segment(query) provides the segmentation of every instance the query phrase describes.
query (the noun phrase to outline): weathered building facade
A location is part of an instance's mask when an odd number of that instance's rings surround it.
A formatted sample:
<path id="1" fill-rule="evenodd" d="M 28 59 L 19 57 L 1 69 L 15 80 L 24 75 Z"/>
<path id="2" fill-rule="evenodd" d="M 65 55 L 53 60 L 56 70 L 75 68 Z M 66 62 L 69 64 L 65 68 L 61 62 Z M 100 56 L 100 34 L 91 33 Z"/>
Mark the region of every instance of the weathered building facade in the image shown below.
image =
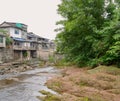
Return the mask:
<path id="1" fill-rule="evenodd" d="M 4 34 L 2 33 L 0 33 L 0 48 L 5 48 L 6 46 L 6 42 L 5 44 L 6 39 Z"/>
<path id="2" fill-rule="evenodd" d="M 6 45 L 6 36 L 2 33 L 0 31 L 0 63 L 2 63 L 2 61 L 8 62 L 7 61 L 13 60 L 13 52 L 11 48 L 7 48 Z"/>
<path id="3" fill-rule="evenodd" d="M 39 36 L 31 32 L 28 33 L 27 29 L 27 25 L 20 23 L 4 22 L 1 24 L 0 25 L 0 29 L 1 29 L 5 31 L 6 31 L 7 35 L 13 40 L 12 45 L 12 47 L 10 47 L 13 59 L 18 60 L 28 59 L 33 58 L 40 58 L 45 59 L 49 57 L 51 48 L 54 48 L 51 45 L 50 40 Z M 5 36 L 1 34 L 0 37 L 0 48 L 2 49 L 2 46 L 3 48 L 9 50 L 6 47 L 5 40 Z M 4 50 L 1 50 L 2 53 Z"/>
<path id="4" fill-rule="evenodd" d="M 32 57 L 35 57 L 35 55 L 33 56 L 33 55 L 36 50 L 33 46 L 32 48 L 31 42 L 27 40 L 27 32 L 28 34 L 27 29 L 27 25 L 20 23 L 3 22 L 0 26 L 0 29 L 2 29 L 6 31 L 13 40 L 13 44 L 12 46 L 14 57 L 14 59 L 24 59 L 22 58 L 26 59 L 30 59 Z"/>

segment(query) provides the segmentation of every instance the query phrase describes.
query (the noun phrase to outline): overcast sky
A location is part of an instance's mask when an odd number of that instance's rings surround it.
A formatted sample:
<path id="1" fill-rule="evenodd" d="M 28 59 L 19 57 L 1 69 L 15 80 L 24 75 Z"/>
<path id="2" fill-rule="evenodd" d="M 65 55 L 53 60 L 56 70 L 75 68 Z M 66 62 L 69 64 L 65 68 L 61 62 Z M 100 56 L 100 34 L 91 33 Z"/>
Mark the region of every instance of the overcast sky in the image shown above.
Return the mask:
<path id="1" fill-rule="evenodd" d="M 39 35 L 43 37 L 49 38 L 50 39 L 54 39 L 56 35 L 56 32 L 54 32 L 54 29 L 58 27 L 58 26 L 55 25 L 56 21 L 59 21 L 61 18 L 61 16 L 57 14 L 57 5 L 60 4 L 61 0 L 0 0 L 0 23 L 4 22 L 5 21 L 12 22 L 16 22 L 23 23 L 27 25 L 28 25 L 28 31 L 30 32 L 34 32 L 34 33 Z"/>

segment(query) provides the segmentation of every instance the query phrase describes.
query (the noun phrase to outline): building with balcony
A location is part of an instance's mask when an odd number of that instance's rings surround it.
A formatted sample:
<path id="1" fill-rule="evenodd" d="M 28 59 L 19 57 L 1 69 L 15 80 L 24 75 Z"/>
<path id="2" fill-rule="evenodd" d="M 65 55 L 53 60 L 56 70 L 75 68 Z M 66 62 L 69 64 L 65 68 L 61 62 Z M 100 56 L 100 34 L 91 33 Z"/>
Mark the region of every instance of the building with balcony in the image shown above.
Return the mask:
<path id="1" fill-rule="evenodd" d="M 6 22 L 2 22 L 4 23 L 0 24 L 0 29 L 2 29 L 6 31 L 9 35 L 11 37 L 13 37 L 25 39 L 27 38 L 27 25 L 20 23 Z"/>
<path id="2" fill-rule="evenodd" d="M 13 52 L 13 56 L 15 60 L 21 59 L 21 60 L 25 59 L 36 58 L 36 57 L 41 58 L 39 57 L 45 58 L 45 59 L 49 57 L 52 47 L 53 49 L 54 44 L 53 42 L 46 38 L 44 38 L 31 32 L 28 33 L 27 28 L 28 26 L 22 23 L 6 22 L 2 22 L 4 23 L 0 24 L 0 29 L 4 30 L 13 41 L 12 43 L 12 47 L 9 48 L 11 48 Z M 5 47 L 6 47 L 5 40 L 5 36 L 1 34 L 0 35 L 0 48 Z"/>
<path id="3" fill-rule="evenodd" d="M 27 38 L 27 32 L 28 34 L 27 29 L 27 25 L 21 23 L 7 22 L 2 22 L 4 23 L 0 24 L 0 29 L 2 29 L 13 39 L 13 43 L 12 47 L 14 55 L 14 59 L 19 59 L 19 58 L 21 59 L 26 58 L 30 59 L 32 56 L 32 58 L 36 57 L 36 52 L 37 48 L 36 47 L 33 43 L 34 42 L 29 41 Z"/>

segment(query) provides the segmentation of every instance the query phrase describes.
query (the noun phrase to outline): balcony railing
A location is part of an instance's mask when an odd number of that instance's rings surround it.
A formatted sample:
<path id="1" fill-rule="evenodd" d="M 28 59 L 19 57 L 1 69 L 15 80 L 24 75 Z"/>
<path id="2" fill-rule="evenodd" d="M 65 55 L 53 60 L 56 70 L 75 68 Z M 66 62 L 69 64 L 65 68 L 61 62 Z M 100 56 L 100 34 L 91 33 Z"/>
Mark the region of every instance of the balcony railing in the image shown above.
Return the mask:
<path id="1" fill-rule="evenodd" d="M 38 48 L 31 46 L 24 46 L 18 45 L 14 45 L 13 48 L 15 50 L 36 50 Z"/>
<path id="2" fill-rule="evenodd" d="M 37 41 L 40 43 L 48 43 L 48 41 L 40 40 Z"/>

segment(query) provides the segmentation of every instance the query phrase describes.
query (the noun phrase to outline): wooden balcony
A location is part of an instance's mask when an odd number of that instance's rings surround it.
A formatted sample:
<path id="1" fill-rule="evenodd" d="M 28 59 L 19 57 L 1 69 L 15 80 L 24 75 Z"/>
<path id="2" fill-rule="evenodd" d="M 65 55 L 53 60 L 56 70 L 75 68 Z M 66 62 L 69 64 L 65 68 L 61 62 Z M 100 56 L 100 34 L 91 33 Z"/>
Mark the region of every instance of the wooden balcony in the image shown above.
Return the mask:
<path id="1" fill-rule="evenodd" d="M 37 50 L 37 48 L 35 47 L 29 46 L 31 47 L 27 46 L 14 45 L 13 48 L 15 50 Z"/>
<path id="2" fill-rule="evenodd" d="M 37 50 L 37 47 L 32 47 L 31 45 L 30 50 Z"/>
<path id="3" fill-rule="evenodd" d="M 41 40 L 36 41 L 39 43 L 46 43 L 46 44 L 50 42 L 42 40 Z"/>

